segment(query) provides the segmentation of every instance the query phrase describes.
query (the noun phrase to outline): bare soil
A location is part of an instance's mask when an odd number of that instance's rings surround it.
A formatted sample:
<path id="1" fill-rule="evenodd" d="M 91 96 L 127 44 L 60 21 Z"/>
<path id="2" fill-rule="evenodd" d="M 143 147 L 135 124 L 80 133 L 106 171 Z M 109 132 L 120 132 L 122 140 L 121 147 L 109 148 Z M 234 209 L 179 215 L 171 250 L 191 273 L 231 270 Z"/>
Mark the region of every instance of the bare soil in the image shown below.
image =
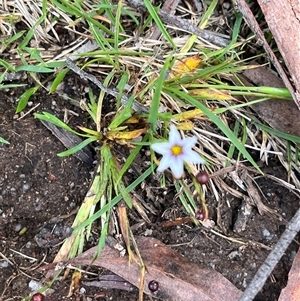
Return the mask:
<path id="1" fill-rule="evenodd" d="M 9 141 L 10 145 L 0 144 L 0 280 L 0 300 L 21 300 L 34 292 L 29 287 L 30 281 L 43 282 L 44 275 L 36 271 L 37 267 L 52 261 L 59 248 L 59 242 L 67 235 L 77 209 L 80 205 L 88 189 L 95 166 L 88 166 L 75 157 L 59 158 L 57 154 L 65 149 L 61 142 L 30 113 L 20 120 L 15 114 L 16 100 L 22 90 L 13 91 L 0 91 L 1 106 L 0 111 L 0 135 Z M 158 187 L 158 180 L 149 176 L 148 183 L 156 197 L 154 201 L 146 197 L 146 193 L 141 187 L 137 191 L 140 195 L 157 214 L 149 212 L 149 217 L 154 226 L 137 226 L 141 219 L 135 210 L 130 211 L 131 224 L 135 235 L 151 235 L 173 248 L 191 261 L 216 270 L 226 277 L 238 288 L 243 290 L 250 281 L 284 230 L 286 224 L 300 206 L 296 196 L 285 188 L 265 177 L 260 177 L 256 181 L 264 197 L 263 202 L 269 207 L 276 210 L 284 219 L 262 215 L 255 209 L 248 220 L 244 231 L 233 232 L 235 225 L 244 202 L 227 193 L 218 201 L 211 197 L 207 200 L 211 218 L 218 224 L 217 218 L 221 219 L 220 232 L 228 237 L 251 243 L 245 245 L 220 237 L 192 224 L 182 224 L 163 228 L 162 224 L 168 220 L 186 216 L 185 211 L 180 202 L 175 196 L 175 190 L 172 185 L 164 189 Z M 71 280 L 71 275 L 54 283 L 52 293 L 46 300 L 85 300 L 89 297 L 93 300 L 138 300 L 138 291 L 127 292 L 116 289 L 107 289 L 82 285 L 84 289 L 81 296 L 67 297 Z M 58 95 L 50 95 L 40 90 L 31 100 L 33 106 L 40 103 L 36 111 L 50 110 L 62 119 L 66 111 L 70 109 L 68 116 L 72 125 L 86 125 L 88 121 L 87 114 Z M 295 241 L 279 263 L 261 293 L 256 297 L 256 301 L 276 301 L 287 280 L 287 275 L 299 245 Z M 264 172 L 286 180 L 287 174 L 276 159 L 269 161 L 268 166 L 262 166 Z M 56 237 L 40 231 L 48 227 L 58 221 L 61 230 Z M 71 91 L 75 95 L 78 90 L 78 98 L 85 96 L 81 84 L 74 81 Z M 118 155 L 127 157 L 126 148 L 117 148 Z M 136 173 L 140 173 L 143 166 L 139 162 L 133 167 Z M 97 244 L 97 234 L 87 245 L 87 248 Z M 95 276 L 86 275 L 84 281 L 95 280 Z M 36 241 L 37 237 L 47 243 L 38 245 Z M 136 175 L 127 175 L 129 182 Z M 95 234 L 100 226 L 95 222 Z M 101 275 L 110 271 L 98 270 Z M 227 183 L 235 189 L 239 189 L 232 183 Z M 79 116 L 73 115 L 70 111 L 76 112 Z M 42 233 L 45 237 L 35 236 Z M 144 157 L 136 160 L 144 161 Z M 144 300 L 150 300 L 146 295 Z"/>

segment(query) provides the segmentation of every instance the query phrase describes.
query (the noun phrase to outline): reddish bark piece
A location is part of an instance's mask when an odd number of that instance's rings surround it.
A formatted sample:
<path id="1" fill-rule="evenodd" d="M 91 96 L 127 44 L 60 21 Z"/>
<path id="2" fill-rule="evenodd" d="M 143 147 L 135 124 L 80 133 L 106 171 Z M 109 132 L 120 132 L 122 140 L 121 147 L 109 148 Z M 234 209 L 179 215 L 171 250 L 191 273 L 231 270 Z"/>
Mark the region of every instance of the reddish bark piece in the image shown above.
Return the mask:
<path id="1" fill-rule="evenodd" d="M 289 273 L 287 286 L 283 289 L 278 300 L 279 301 L 298 301 L 300 297 L 300 250 L 299 250 L 295 258 L 291 269 Z"/>
<path id="2" fill-rule="evenodd" d="M 220 273 L 191 262 L 159 241 L 153 238 L 143 237 L 136 237 L 136 242 L 147 269 L 145 280 L 144 293 L 151 295 L 153 294 L 148 287 L 149 282 L 154 280 L 158 282 L 160 288 L 155 292 L 155 296 L 164 300 L 173 301 L 183 300 L 188 301 L 196 300 L 207 301 L 231 301 L 238 300 L 241 295 L 240 291 L 224 277 Z M 121 257 L 118 251 L 106 245 L 103 250 L 99 258 L 91 264 L 102 267 L 110 270 L 124 279 L 138 287 L 140 276 L 140 266 L 134 261 L 129 264 L 128 257 Z M 96 248 L 92 248 L 75 258 L 68 262 L 76 265 L 89 265 L 95 253 Z"/>

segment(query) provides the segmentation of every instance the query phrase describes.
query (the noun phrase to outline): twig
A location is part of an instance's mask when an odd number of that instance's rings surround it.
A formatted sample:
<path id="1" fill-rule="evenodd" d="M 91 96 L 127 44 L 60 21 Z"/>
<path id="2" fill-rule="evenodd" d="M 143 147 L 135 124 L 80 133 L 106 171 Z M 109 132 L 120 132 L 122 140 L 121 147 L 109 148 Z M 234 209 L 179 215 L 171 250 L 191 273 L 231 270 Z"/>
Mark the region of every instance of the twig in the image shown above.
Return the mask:
<path id="1" fill-rule="evenodd" d="M 260 268 L 259 269 L 249 285 L 244 292 L 239 301 L 252 301 L 260 290 L 261 290 L 264 284 L 271 273 L 291 242 L 300 230 L 300 210 L 299 208 L 294 216 L 291 220 L 283 234 Z"/>
<path id="2" fill-rule="evenodd" d="M 67 57 L 66 62 L 67 67 L 77 74 L 83 79 L 89 80 L 106 93 L 111 95 L 117 98 L 119 97 L 119 91 L 105 87 L 94 75 L 89 74 L 82 70 L 76 65 L 75 66 L 74 61 Z M 135 100 L 134 100 L 131 107 L 134 111 L 140 114 L 143 113 L 148 113 L 148 108 L 141 104 Z M 128 103 L 129 99 L 126 95 L 121 95 L 121 102 L 124 107 L 127 103 Z"/>
<path id="3" fill-rule="evenodd" d="M 27 115 L 29 114 L 37 108 L 40 104 L 39 102 L 37 105 L 36 105 L 27 112 L 19 117 L 17 120 L 19 120 L 23 118 Z"/>
<path id="4" fill-rule="evenodd" d="M 219 36 L 215 33 L 205 30 L 200 29 L 196 27 L 187 21 L 180 18 L 167 13 L 161 10 L 158 10 L 158 15 L 164 23 L 166 23 L 177 27 L 178 30 L 183 30 L 197 35 L 201 38 L 210 42 L 218 46 L 225 47 L 229 44 L 229 40 L 221 37 Z M 127 0 L 128 4 L 133 7 L 139 9 L 143 11 L 147 11 L 147 10 L 142 1 L 138 0 Z"/>

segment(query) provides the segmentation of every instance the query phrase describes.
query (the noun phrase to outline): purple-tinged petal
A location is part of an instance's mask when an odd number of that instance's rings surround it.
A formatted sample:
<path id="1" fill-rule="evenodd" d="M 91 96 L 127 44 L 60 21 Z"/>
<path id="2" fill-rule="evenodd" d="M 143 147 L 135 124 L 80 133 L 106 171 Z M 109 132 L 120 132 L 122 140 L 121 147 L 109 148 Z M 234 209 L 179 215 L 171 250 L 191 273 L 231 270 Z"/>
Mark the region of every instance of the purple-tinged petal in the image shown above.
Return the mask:
<path id="1" fill-rule="evenodd" d="M 205 162 L 205 160 L 196 152 L 192 150 L 188 150 L 190 151 L 184 153 L 181 158 L 183 161 L 193 163 L 204 164 Z"/>
<path id="2" fill-rule="evenodd" d="M 166 155 L 163 156 L 157 169 L 158 172 L 162 172 L 169 167 L 172 162 L 172 157 L 166 154 Z"/>
<path id="3" fill-rule="evenodd" d="M 184 149 L 188 149 L 188 148 L 190 149 L 195 146 L 195 145 L 197 142 L 197 137 L 195 136 L 191 137 L 189 137 L 182 140 L 182 144 L 184 148 Z"/>
<path id="4" fill-rule="evenodd" d="M 178 144 L 180 144 L 181 140 L 181 138 L 180 134 L 175 125 L 172 124 L 170 127 L 169 137 L 169 141 L 170 145 L 173 145 L 171 146 Z"/>
<path id="5" fill-rule="evenodd" d="M 173 175 L 176 179 L 180 179 L 183 175 L 184 171 L 184 164 L 182 160 L 177 157 L 174 161 L 173 159 L 173 164 L 170 165 L 170 168 L 173 174 Z"/>
<path id="6" fill-rule="evenodd" d="M 151 148 L 152 149 L 157 153 L 164 155 L 168 153 L 170 153 L 170 151 L 171 147 L 169 142 L 157 142 L 159 143 L 154 143 L 150 146 Z"/>

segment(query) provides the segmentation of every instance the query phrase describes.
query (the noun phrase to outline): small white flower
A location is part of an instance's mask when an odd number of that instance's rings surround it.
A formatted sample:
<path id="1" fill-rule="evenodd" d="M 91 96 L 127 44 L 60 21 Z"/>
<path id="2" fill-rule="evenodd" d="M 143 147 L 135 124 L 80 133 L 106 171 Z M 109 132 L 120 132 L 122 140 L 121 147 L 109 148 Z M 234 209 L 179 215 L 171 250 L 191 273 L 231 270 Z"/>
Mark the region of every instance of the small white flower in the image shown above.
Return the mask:
<path id="1" fill-rule="evenodd" d="M 152 144 L 151 148 L 156 152 L 163 155 L 158 168 L 157 169 L 158 172 L 162 172 L 169 167 L 173 173 L 174 177 L 178 179 L 182 177 L 184 170 L 184 161 L 192 163 L 197 163 L 202 164 L 206 161 L 196 152 L 192 150 L 192 147 L 196 145 L 197 139 L 195 136 L 183 139 L 182 140 L 180 134 L 175 125 L 171 125 L 170 129 L 169 138 L 169 142 L 160 142 Z"/>

